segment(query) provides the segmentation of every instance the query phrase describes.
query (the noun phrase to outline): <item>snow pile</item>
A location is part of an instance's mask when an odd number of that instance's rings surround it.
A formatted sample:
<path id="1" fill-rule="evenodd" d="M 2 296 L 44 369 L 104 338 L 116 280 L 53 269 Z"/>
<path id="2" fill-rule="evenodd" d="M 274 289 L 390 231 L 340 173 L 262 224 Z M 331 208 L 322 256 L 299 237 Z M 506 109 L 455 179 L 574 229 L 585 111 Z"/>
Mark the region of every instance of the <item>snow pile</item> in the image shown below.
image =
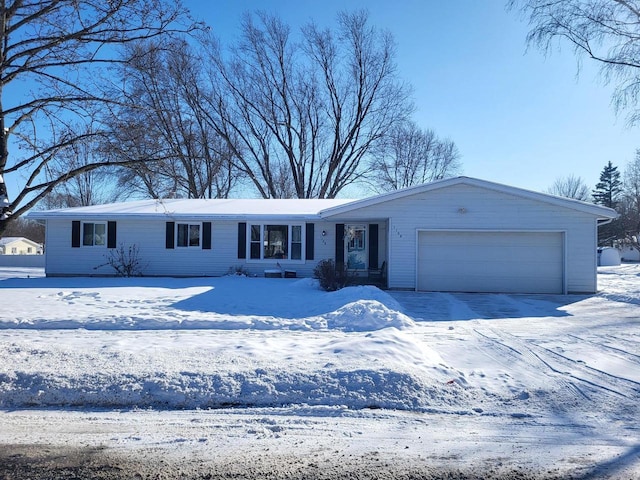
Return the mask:
<path id="1" fill-rule="evenodd" d="M 413 321 L 405 315 L 399 312 L 391 310 L 381 303 L 373 300 L 364 300 L 350 303 L 332 313 L 326 315 L 328 329 L 340 329 L 353 332 L 360 331 L 360 332 L 393 327 L 400 329 L 409 327 L 413 325 Z"/>
<path id="2" fill-rule="evenodd" d="M 0 408 L 63 406 L 113 408 L 143 407 L 185 409 L 243 406 L 261 407 L 297 404 L 420 410 L 432 408 L 460 408 L 459 399 L 467 396 L 446 383 L 451 376 L 439 355 L 405 331 L 416 327 L 411 319 L 397 310 L 401 307 L 390 295 L 374 287 L 351 287 L 329 293 L 320 290 L 316 281 L 309 279 L 294 280 L 226 277 L 202 279 L 61 279 L 45 278 L 4 280 L 1 284 L 3 297 L 14 299 L 12 308 L 0 311 Z"/>

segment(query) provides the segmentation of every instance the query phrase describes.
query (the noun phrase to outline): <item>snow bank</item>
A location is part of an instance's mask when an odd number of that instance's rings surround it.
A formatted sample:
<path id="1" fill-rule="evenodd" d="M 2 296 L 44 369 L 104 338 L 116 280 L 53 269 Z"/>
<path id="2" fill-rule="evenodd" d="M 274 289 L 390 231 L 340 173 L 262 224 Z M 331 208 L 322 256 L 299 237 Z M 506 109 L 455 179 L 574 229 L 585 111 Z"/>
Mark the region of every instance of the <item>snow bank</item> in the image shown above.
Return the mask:
<path id="1" fill-rule="evenodd" d="M 348 287 L 337 292 L 323 292 L 314 279 L 287 280 L 229 276 L 203 279 L 147 278 L 128 279 L 122 278 L 57 278 L 7 279 L 2 282 L 5 292 L 11 292 L 17 300 L 13 306 L 0 312 L 0 328 L 39 329 L 140 330 L 199 330 L 206 329 L 235 330 L 242 329 L 275 330 L 279 329 L 306 330 L 333 328 L 352 331 L 366 331 L 389 327 L 404 328 L 411 325 L 411 319 L 394 312 L 401 307 L 392 297 L 377 288 L 369 286 Z"/>
<path id="2" fill-rule="evenodd" d="M 400 312 L 398 303 L 385 292 L 370 286 L 351 287 L 330 293 L 320 290 L 316 281 L 309 279 L 286 280 L 236 277 L 200 279 L 55 279 L 51 278 L 9 279 L 0 282 L 4 299 L 11 297 L 11 307 L 0 311 L 0 408 L 63 406 L 114 408 L 216 408 L 228 406 L 274 406 L 298 404 L 401 409 L 458 408 L 459 393 L 446 383 L 450 376 L 437 353 L 416 341 L 413 335 L 402 332 L 415 326 L 412 320 Z"/>

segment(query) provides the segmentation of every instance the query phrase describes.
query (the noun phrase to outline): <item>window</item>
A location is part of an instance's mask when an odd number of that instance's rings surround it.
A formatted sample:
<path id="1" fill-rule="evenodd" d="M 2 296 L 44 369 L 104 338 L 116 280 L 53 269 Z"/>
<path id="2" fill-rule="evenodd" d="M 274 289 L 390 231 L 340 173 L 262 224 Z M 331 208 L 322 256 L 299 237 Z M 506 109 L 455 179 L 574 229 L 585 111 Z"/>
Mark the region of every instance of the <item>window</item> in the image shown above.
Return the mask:
<path id="1" fill-rule="evenodd" d="M 32 247 L 27 247 L 27 252 L 28 254 L 32 254 L 33 252 Z"/>
<path id="2" fill-rule="evenodd" d="M 253 224 L 250 227 L 249 250 L 249 258 L 255 260 L 302 260 L 303 250 L 303 233 L 302 225 Z"/>
<path id="3" fill-rule="evenodd" d="M 106 239 L 106 223 L 83 223 L 82 244 L 84 246 L 104 246 Z"/>
<path id="4" fill-rule="evenodd" d="M 300 260 L 302 257 L 302 226 L 298 225 L 295 225 L 291 227 L 292 234 L 291 237 L 291 259 L 296 260 Z"/>
<path id="5" fill-rule="evenodd" d="M 200 224 L 195 224 L 177 223 L 177 247 L 200 247 Z"/>
<path id="6" fill-rule="evenodd" d="M 261 225 L 251 225 L 251 229 L 250 258 L 253 259 L 261 259 L 260 249 L 261 250 Z"/>
<path id="7" fill-rule="evenodd" d="M 288 226 L 284 225 L 263 225 L 263 259 L 283 259 L 288 258 Z"/>

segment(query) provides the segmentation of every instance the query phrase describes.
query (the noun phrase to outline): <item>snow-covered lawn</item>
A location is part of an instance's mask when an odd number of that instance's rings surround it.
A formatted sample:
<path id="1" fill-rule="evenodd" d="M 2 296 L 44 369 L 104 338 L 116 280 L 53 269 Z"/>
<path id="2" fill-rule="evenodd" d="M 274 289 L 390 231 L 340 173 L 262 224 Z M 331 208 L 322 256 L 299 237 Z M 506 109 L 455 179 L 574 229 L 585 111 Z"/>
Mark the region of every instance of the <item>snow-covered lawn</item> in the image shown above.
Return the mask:
<path id="1" fill-rule="evenodd" d="M 169 458 L 187 474 L 224 464 L 231 473 L 240 460 L 252 471 L 282 466 L 282 458 L 292 456 L 287 465 L 335 472 L 374 468 L 380 461 L 402 472 L 452 471 L 497 478 L 519 478 L 513 471 L 537 477 L 640 478 L 640 264 L 599 268 L 599 294 L 591 296 L 555 296 L 384 292 L 373 287 L 351 287 L 330 294 L 320 290 L 312 279 L 274 279 L 235 277 L 185 279 L 163 278 L 44 278 L 40 269 L 6 270 L 0 274 L 0 446 L 101 447 L 124 457 Z M 315 455 L 316 468 L 301 460 Z M 277 478 L 289 478 L 284 469 Z"/>

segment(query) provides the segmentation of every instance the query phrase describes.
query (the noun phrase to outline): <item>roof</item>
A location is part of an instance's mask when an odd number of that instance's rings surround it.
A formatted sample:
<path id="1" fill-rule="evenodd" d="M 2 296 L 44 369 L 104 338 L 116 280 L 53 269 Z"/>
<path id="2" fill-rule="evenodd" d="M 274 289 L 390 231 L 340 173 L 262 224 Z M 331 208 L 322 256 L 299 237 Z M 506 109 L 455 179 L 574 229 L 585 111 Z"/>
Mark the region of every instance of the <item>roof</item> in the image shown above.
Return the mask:
<path id="1" fill-rule="evenodd" d="M 232 219 L 271 219 L 276 218 L 303 219 L 320 219 L 351 212 L 358 209 L 413 195 L 432 191 L 457 185 L 469 185 L 546 203 L 593 215 L 596 218 L 605 220 L 618 218 L 618 214 L 612 209 L 586 202 L 532 191 L 469 177 L 460 176 L 411 187 L 359 200 L 347 199 L 156 199 L 144 200 L 80 207 L 31 212 L 27 217 L 38 220 L 45 220 L 51 218 L 90 218 L 94 219 L 137 218 L 179 217 L 193 219 L 205 218 Z"/>
<path id="2" fill-rule="evenodd" d="M 29 243 L 34 245 L 35 246 L 41 246 L 41 245 L 25 237 L 2 237 L 4 238 L 0 238 L 0 246 L 4 246 L 15 242 L 21 241 Z"/>
<path id="3" fill-rule="evenodd" d="M 615 210 L 591 203 L 563 197 L 533 191 L 469 177 L 459 176 L 410 187 L 332 207 L 322 211 L 320 216 L 325 217 L 342 214 L 365 207 L 374 206 L 392 200 L 403 198 L 408 196 L 432 191 L 457 185 L 469 185 L 530 199 L 594 215 L 599 219 L 614 219 L 619 216 Z"/>
<path id="4" fill-rule="evenodd" d="M 230 218 L 263 218 L 292 217 L 304 219 L 309 218 L 318 218 L 319 212 L 325 209 L 339 206 L 355 201 L 347 199 L 158 199 L 143 200 L 82 207 L 67 208 L 44 211 L 35 211 L 28 214 L 29 218 L 43 220 L 51 218 L 93 218 L 97 219 L 128 218 L 187 217 L 195 219 L 203 217 Z"/>

